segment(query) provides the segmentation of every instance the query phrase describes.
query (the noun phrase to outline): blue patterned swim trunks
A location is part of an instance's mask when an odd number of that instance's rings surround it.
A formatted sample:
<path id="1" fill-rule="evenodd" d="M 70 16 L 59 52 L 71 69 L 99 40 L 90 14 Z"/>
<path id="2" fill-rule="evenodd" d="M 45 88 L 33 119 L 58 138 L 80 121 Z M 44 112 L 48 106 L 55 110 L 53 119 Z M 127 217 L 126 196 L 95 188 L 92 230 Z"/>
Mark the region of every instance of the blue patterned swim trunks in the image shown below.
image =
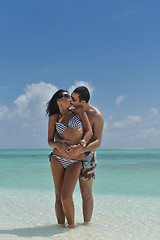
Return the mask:
<path id="1" fill-rule="evenodd" d="M 87 180 L 94 179 L 95 177 L 96 168 L 97 164 L 96 157 L 96 152 L 90 152 L 87 156 L 86 154 L 82 161 L 82 167 L 79 179 L 82 180 Z"/>

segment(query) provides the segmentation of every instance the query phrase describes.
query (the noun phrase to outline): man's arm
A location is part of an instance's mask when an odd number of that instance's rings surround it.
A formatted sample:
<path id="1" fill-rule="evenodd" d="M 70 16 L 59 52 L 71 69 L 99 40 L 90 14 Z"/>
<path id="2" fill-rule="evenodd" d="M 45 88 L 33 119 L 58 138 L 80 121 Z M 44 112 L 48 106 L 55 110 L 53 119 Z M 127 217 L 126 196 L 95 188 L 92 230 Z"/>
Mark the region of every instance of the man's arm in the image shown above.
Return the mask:
<path id="1" fill-rule="evenodd" d="M 97 113 L 96 116 L 94 116 L 92 131 L 93 131 L 93 141 L 89 143 L 86 147 L 82 147 L 80 144 L 72 146 L 70 150 L 69 149 L 71 157 L 72 156 L 77 155 L 81 153 L 92 151 L 94 151 L 98 148 L 100 147 L 102 139 L 102 135 L 103 131 L 104 121 L 103 117 L 101 113 Z"/>
<path id="2" fill-rule="evenodd" d="M 81 149 L 81 152 L 86 152 L 93 151 L 100 147 L 102 139 L 103 128 L 104 126 L 104 121 L 103 117 L 101 113 L 99 113 L 95 116 L 93 126 L 93 141 L 91 142 L 85 147 Z"/>

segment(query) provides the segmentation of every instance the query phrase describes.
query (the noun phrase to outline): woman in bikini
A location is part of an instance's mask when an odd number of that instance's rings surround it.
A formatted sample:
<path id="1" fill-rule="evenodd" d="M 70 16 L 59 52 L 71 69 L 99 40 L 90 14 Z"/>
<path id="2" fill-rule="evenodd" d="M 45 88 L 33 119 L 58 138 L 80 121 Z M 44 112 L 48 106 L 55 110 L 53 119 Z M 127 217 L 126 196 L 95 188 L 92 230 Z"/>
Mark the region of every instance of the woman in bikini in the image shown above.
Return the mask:
<path id="1" fill-rule="evenodd" d="M 75 108 L 74 110 L 70 110 L 71 104 L 71 98 L 67 91 L 61 89 L 56 92 L 48 103 L 46 112 L 49 116 L 48 129 L 48 142 L 49 146 L 53 148 L 53 152 L 50 155 L 51 170 L 52 172 L 54 182 L 56 199 L 55 206 L 56 213 L 58 224 L 65 227 L 65 216 L 70 228 L 74 227 L 74 206 L 72 197 L 73 193 L 75 187 L 81 170 L 83 155 L 83 153 L 76 155 L 73 160 L 69 158 L 69 150 L 67 150 L 65 142 L 59 141 L 54 141 L 57 133 L 59 138 L 69 141 L 71 145 L 78 145 L 80 151 L 86 144 L 90 139 L 92 135 L 92 130 L 87 116 L 85 112 L 82 108 Z"/>

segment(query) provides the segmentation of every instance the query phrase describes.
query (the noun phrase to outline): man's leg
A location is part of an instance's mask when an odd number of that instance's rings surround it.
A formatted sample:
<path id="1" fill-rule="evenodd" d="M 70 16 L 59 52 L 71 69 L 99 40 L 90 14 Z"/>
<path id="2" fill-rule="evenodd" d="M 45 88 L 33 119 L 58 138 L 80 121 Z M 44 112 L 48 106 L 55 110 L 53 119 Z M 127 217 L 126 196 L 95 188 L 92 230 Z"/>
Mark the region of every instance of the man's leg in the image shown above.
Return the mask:
<path id="1" fill-rule="evenodd" d="M 92 193 L 92 185 L 93 179 L 89 179 L 91 180 L 79 180 L 79 181 L 81 192 L 83 204 L 83 208 L 84 224 L 85 224 L 89 223 L 91 219 L 93 211 L 93 207 L 94 203 Z"/>

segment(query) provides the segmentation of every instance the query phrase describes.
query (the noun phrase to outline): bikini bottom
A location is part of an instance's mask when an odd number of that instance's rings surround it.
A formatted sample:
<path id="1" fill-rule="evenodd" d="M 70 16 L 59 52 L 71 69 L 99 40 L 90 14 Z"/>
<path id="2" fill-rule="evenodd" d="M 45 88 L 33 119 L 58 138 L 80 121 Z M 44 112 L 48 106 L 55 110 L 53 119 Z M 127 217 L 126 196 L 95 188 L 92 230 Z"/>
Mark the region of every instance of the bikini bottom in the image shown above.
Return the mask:
<path id="1" fill-rule="evenodd" d="M 60 163 L 62 164 L 63 168 L 66 168 L 71 165 L 78 162 L 82 162 L 83 161 L 73 159 L 69 159 L 55 154 L 53 154 L 53 151 L 49 156 L 49 160 L 51 163 L 51 157 L 52 155 L 57 158 Z"/>

